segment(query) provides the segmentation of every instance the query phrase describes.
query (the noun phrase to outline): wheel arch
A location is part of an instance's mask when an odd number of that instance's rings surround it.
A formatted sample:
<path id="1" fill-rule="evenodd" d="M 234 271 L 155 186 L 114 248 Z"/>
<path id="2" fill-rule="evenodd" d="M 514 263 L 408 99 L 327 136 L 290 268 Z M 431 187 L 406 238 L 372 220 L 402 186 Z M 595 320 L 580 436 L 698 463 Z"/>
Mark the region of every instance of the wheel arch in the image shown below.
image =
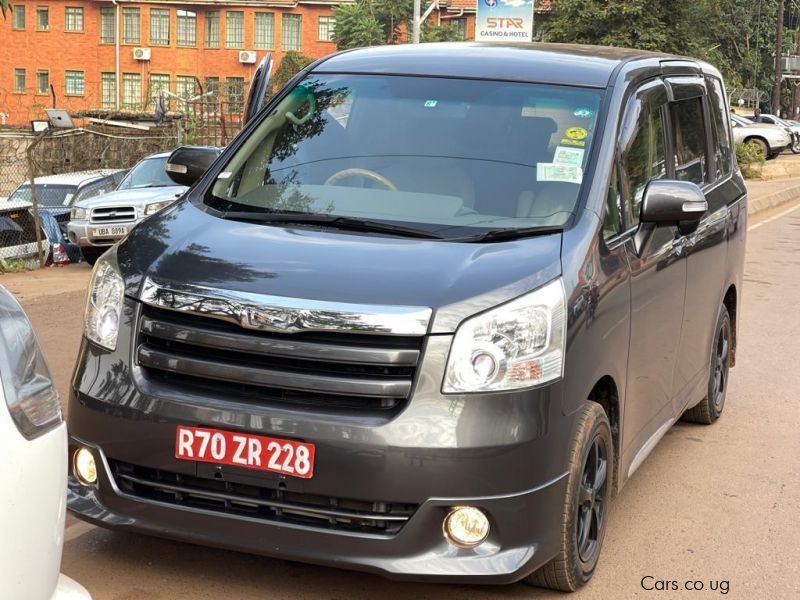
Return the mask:
<path id="1" fill-rule="evenodd" d="M 730 356 L 730 366 L 735 366 L 736 362 L 736 354 L 738 338 L 738 321 L 737 317 L 738 305 L 738 296 L 735 284 L 731 284 L 726 291 L 723 301 L 723 305 L 725 306 L 729 314 L 731 322 L 732 340 Z"/>
<path id="2" fill-rule="evenodd" d="M 609 375 L 604 375 L 595 383 L 590 392 L 587 399 L 600 405 L 603 409 L 610 423 L 614 450 L 614 458 L 612 488 L 615 493 L 619 490 L 620 484 L 619 469 L 621 454 L 621 413 L 619 389 L 613 377 Z"/>

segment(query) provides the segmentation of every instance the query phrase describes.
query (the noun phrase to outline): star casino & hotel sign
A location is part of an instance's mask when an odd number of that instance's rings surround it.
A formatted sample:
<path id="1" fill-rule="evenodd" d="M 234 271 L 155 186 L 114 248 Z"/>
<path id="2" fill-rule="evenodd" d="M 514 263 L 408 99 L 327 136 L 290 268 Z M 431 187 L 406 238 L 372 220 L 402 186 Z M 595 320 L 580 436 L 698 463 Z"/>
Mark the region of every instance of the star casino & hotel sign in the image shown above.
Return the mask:
<path id="1" fill-rule="evenodd" d="M 532 42 L 534 11 L 534 0 L 478 0 L 477 5 L 476 30 L 476 41 L 528 42 Z"/>

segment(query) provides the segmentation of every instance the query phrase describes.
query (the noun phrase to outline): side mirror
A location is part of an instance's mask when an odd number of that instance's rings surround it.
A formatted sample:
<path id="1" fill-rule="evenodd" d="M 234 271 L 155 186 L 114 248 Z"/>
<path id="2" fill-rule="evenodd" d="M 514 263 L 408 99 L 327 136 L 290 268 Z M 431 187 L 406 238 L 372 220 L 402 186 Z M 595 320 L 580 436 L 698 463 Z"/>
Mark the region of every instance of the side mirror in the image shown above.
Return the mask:
<path id="1" fill-rule="evenodd" d="M 707 202 L 701 189 L 694 183 L 685 181 L 655 180 L 650 182 L 644 193 L 641 209 L 640 222 L 658 225 L 677 225 L 683 223 L 697 224 L 709 208 Z"/>
<path id="2" fill-rule="evenodd" d="M 221 149 L 209 146 L 184 146 L 173 151 L 166 163 L 165 170 L 170 178 L 179 185 L 190 186 L 200 179 L 221 153 Z"/>

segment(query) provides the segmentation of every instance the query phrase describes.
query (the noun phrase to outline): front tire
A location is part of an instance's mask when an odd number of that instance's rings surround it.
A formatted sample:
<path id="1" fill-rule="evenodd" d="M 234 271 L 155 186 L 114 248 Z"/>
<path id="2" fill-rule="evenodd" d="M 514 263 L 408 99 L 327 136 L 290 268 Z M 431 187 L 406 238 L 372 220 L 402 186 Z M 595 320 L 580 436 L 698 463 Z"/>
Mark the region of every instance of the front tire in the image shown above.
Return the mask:
<path id="1" fill-rule="evenodd" d="M 594 402 L 586 401 L 580 409 L 577 428 L 573 436 L 570 455 L 567 490 L 561 518 L 561 537 L 559 554 L 550 562 L 528 577 L 526 582 L 537 586 L 571 593 L 586 584 L 592 577 L 598 562 L 606 527 L 613 486 L 614 449 L 609 421 L 602 407 Z"/>
<path id="2" fill-rule="evenodd" d="M 100 257 L 108 248 L 102 248 L 86 247 L 81 249 L 81 255 L 84 261 L 88 263 L 92 267 Z"/>
<path id="3" fill-rule="evenodd" d="M 682 420 L 689 422 L 711 425 L 718 420 L 724 408 L 728 384 L 730 365 L 730 356 L 732 339 L 732 330 L 730 317 L 727 308 L 723 306 L 716 326 L 711 355 L 711 363 L 706 397 L 696 406 L 683 413 Z"/>

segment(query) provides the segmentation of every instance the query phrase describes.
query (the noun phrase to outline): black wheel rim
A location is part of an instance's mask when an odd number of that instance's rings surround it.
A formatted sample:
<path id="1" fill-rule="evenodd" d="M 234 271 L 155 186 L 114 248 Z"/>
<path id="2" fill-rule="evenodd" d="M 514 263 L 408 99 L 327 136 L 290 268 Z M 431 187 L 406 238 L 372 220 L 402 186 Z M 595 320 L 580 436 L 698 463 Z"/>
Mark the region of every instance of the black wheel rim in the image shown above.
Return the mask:
<path id="1" fill-rule="evenodd" d="M 730 338 L 730 329 L 728 321 L 725 321 L 724 325 L 719 331 L 715 345 L 713 381 L 712 385 L 713 401 L 714 407 L 718 413 L 722 410 L 724 404 L 726 388 L 728 380 L 729 364 Z"/>
<path id="2" fill-rule="evenodd" d="M 598 434 L 594 439 L 585 460 L 580 485 L 576 515 L 577 525 L 576 540 L 579 557 L 583 563 L 592 563 L 599 552 L 605 520 L 608 483 L 608 455 L 605 442 Z"/>

